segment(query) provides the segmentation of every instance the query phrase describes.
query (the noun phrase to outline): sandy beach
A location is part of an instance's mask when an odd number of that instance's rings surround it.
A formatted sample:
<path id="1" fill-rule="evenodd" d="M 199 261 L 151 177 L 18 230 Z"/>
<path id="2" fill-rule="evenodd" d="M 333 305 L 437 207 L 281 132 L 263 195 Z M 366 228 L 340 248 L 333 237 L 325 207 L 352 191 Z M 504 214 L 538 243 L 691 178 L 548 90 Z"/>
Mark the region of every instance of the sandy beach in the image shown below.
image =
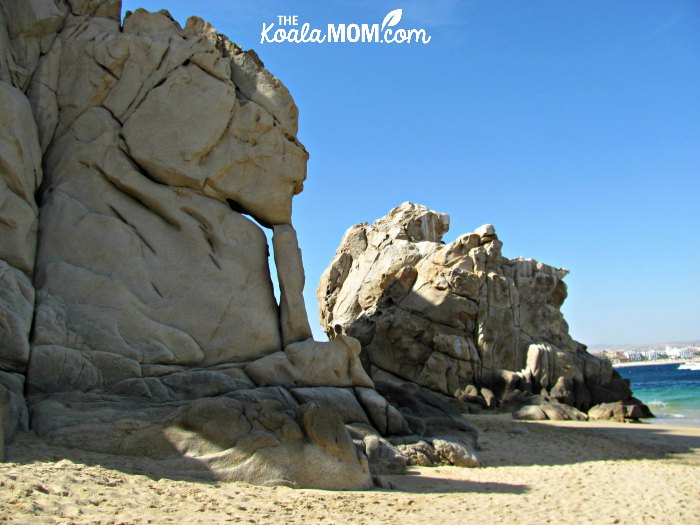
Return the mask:
<path id="1" fill-rule="evenodd" d="M 449 524 L 490 522 L 528 524 L 551 523 L 695 524 L 700 522 L 700 428 L 640 424 L 549 422 L 515 422 L 507 415 L 469 417 L 481 431 L 482 455 L 486 468 L 464 469 L 454 467 L 414 468 L 406 475 L 385 478 L 394 487 L 361 492 L 299 490 L 283 487 L 258 487 L 240 483 L 212 483 L 162 478 L 146 471 L 136 458 L 118 458 L 48 447 L 30 436 L 22 436 L 8 448 L 8 462 L 0 465 L 0 521 L 10 523 L 86 523 L 105 524 L 180 523 L 340 524 L 423 523 Z"/>

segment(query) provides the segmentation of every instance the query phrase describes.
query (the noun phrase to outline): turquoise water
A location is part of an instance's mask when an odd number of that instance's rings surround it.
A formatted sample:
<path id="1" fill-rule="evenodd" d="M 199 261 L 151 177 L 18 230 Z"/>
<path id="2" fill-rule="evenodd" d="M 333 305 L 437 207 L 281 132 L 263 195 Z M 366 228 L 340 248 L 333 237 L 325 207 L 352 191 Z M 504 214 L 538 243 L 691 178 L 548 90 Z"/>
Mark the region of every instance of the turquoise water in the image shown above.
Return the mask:
<path id="1" fill-rule="evenodd" d="M 651 364 L 642 366 L 616 368 L 622 377 L 630 380 L 634 396 L 648 405 L 657 418 L 657 423 L 667 423 L 700 426 L 700 369 L 683 369 L 679 364 Z"/>

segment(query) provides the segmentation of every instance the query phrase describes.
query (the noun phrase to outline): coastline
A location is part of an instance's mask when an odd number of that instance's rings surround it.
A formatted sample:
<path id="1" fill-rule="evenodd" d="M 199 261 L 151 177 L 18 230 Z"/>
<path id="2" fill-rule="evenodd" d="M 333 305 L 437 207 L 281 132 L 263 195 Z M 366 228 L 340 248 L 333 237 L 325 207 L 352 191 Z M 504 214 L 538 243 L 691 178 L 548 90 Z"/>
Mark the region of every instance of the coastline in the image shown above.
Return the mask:
<path id="1" fill-rule="evenodd" d="M 700 427 L 668 427 L 650 423 L 638 424 L 607 422 L 516 422 L 507 414 L 495 415 L 467 415 L 467 419 L 480 430 L 481 455 L 486 467 L 474 469 L 453 467 L 411 468 L 406 475 L 383 478 L 394 487 L 354 492 L 250 486 L 244 483 L 206 482 L 167 478 L 165 473 L 137 471 L 143 466 L 136 458 L 116 457 L 50 447 L 25 434 L 8 448 L 8 463 L 0 464 L 0 514 L 14 522 L 43 524 L 67 521 L 79 523 L 273 523 L 374 524 L 384 523 L 446 525 L 485 520 L 508 524 L 539 523 L 696 524 L 700 509 L 697 488 L 700 483 Z"/>
<path id="2" fill-rule="evenodd" d="M 695 363 L 700 363 L 700 359 L 665 359 L 667 360 L 644 361 L 640 361 L 625 363 L 614 363 L 612 368 L 622 368 L 643 366 L 660 365 L 674 364 Z"/>

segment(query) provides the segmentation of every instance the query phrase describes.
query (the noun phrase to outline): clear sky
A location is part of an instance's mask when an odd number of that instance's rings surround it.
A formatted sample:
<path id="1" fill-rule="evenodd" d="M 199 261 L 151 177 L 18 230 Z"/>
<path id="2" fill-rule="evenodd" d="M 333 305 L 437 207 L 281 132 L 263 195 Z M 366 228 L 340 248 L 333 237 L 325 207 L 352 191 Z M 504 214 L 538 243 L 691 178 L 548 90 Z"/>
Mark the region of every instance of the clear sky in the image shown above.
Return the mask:
<path id="1" fill-rule="evenodd" d="M 181 24 L 193 13 L 205 19 L 245 49 L 254 48 L 269 69 L 289 88 L 300 109 L 300 138 L 311 154 L 304 193 L 295 198 L 294 217 L 306 268 L 306 302 L 316 335 L 322 337 L 317 321 L 315 289 L 345 230 L 354 223 L 373 221 L 407 199 L 451 215 L 448 241 L 485 223 L 494 223 L 507 257 L 523 256 L 569 269 L 569 297 L 563 308 L 573 336 L 585 344 L 662 342 L 700 338 L 700 3 L 696 0 L 432 0 L 222 1 L 162 0 L 124 0 L 124 9 L 168 9 Z M 378 23 L 398 7 L 404 14 L 396 28 L 425 28 L 432 39 L 427 45 L 260 43 L 262 23 L 277 22 L 277 15 L 297 15 L 299 22 L 324 28 L 330 23 Z"/>

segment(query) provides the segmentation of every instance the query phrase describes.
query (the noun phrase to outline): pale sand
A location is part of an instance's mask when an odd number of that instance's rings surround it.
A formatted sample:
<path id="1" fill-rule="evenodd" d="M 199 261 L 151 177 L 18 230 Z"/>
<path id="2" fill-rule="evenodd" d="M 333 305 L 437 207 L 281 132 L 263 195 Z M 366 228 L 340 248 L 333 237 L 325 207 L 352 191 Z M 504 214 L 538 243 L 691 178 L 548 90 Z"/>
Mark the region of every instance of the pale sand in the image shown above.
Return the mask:
<path id="1" fill-rule="evenodd" d="M 9 447 L 10 463 L 0 464 L 0 522 L 21 523 L 247 523 L 333 524 L 350 523 L 403 524 L 487 524 L 516 523 L 520 525 L 548 523 L 700 524 L 700 428 L 606 423 L 537 423 L 513 422 L 507 416 L 469 416 L 481 430 L 482 456 L 488 466 L 477 470 L 449 467 L 412 469 L 410 475 L 389 477 L 396 488 L 357 492 L 338 492 L 257 487 L 239 483 L 213 483 L 156 479 L 138 473 L 138 461 L 55 449 L 26 438 Z"/>

